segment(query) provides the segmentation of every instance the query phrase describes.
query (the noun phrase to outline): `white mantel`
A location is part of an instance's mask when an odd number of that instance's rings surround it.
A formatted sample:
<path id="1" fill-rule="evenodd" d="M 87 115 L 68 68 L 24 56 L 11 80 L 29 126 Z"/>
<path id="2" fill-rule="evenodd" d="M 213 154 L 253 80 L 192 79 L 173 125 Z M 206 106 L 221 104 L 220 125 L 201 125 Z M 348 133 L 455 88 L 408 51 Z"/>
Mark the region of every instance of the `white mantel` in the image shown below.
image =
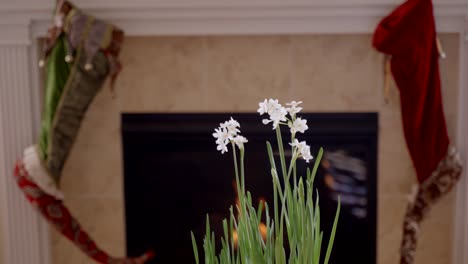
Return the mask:
<path id="1" fill-rule="evenodd" d="M 162 35 L 229 34 L 330 33 L 368 33 L 373 30 L 377 22 L 401 1 L 397 0 L 275 0 L 155 0 L 134 0 L 130 1 L 120 0 L 103 0 L 99 1 L 87 0 L 76 1 L 84 9 L 102 18 L 110 20 L 119 25 L 130 35 Z M 30 44 L 32 38 L 43 34 L 49 20 L 54 1 L 14 0 L 4 0 L 0 5 L 0 30 L 3 34 L 0 43 L 7 44 Z M 466 25 L 468 1 L 464 0 L 435 0 L 438 28 L 441 32 L 461 32 Z"/>
<path id="2" fill-rule="evenodd" d="M 372 33 L 378 21 L 392 10 L 402 0 L 137 0 L 75 0 L 80 7 L 123 28 L 129 36 L 239 34 L 345 34 Z M 39 127 L 40 103 L 37 61 L 39 56 L 35 40 L 46 32 L 53 6 L 54 0 L 1 0 L 0 5 L 0 204 L 2 222 L 5 259 L 0 263 L 17 264 L 50 264 L 50 258 L 48 252 L 48 232 L 42 220 L 27 202 L 16 186 L 12 176 L 13 165 L 16 158 L 20 156 L 23 148 L 34 142 Z M 468 141 L 465 136 L 468 132 L 468 52 L 468 0 L 434 0 L 438 32 L 460 33 L 460 66 L 458 132 L 457 144 L 461 153 L 465 166 L 468 165 Z M 465 172 L 457 194 L 454 252 L 454 264 L 468 264 L 468 212 L 468 174 Z"/>

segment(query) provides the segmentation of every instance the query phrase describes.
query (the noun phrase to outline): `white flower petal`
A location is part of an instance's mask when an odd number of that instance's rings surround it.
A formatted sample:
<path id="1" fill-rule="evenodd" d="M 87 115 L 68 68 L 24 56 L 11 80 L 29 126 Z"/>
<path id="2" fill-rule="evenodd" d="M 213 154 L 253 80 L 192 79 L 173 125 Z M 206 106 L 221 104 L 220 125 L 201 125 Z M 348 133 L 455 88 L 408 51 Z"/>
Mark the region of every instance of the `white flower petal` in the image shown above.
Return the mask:
<path id="1" fill-rule="evenodd" d="M 297 102 L 295 101 L 291 101 L 290 103 L 286 103 L 286 105 L 296 107 L 300 104 L 302 104 L 302 101 Z"/>
<path id="2" fill-rule="evenodd" d="M 263 124 L 268 124 L 273 121 L 273 129 L 276 129 L 281 122 L 285 122 L 287 121 L 287 117 L 288 111 L 280 104 L 279 103 L 277 99 L 269 99 L 268 102 L 265 98 L 264 102 L 259 103 L 260 109 L 259 107 L 258 112 L 261 114 L 268 113 L 270 119 L 266 119 L 262 120 Z"/>
<path id="3" fill-rule="evenodd" d="M 228 153 L 228 149 L 226 145 L 224 144 L 218 144 L 217 149 L 217 150 L 221 151 L 222 154 L 226 153 L 227 151 Z"/>
<path id="4" fill-rule="evenodd" d="M 298 139 L 294 139 L 293 143 L 289 143 L 291 146 L 296 147 L 300 144 L 299 143 Z"/>
<path id="5" fill-rule="evenodd" d="M 305 141 L 299 142 L 296 138 L 290 145 L 296 148 L 299 154 L 299 156 L 303 158 L 308 164 L 313 157 L 311 154 L 310 150 L 310 146 L 307 145 Z"/>
<path id="6" fill-rule="evenodd" d="M 224 127 L 220 127 L 216 129 L 215 128 L 215 133 L 213 133 L 213 137 L 216 139 L 217 149 L 223 153 L 223 154 L 228 151 L 226 146 L 229 142 L 231 136 L 228 132 L 228 130 Z"/>
<path id="7" fill-rule="evenodd" d="M 266 98 L 264 101 L 259 103 L 259 109 L 256 111 L 261 115 L 262 115 L 266 113 L 268 113 L 268 102 Z"/>
<path id="8" fill-rule="evenodd" d="M 307 122 L 307 120 L 300 118 L 296 118 L 293 123 L 288 126 L 291 128 L 291 133 L 294 134 L 298 132 L 303 133 L 308 129 Z"/>
<path id="9" fill-rule="evenodd" d="M 296 114 L 300 112 L 303 108 L 302 107 L 298 107 L 298 105 L 302 103 L 302 101 L 296 102 L 297 101 L 292 101 L 292 102 L 285 104 L 291 107 L 286 108 L 291 117 L 293 117 L 294 118 Z"/>
<path id="10" fill-rule="evenodd" d="M 235 120 L 231 117 L 231 119 L 225 122 L 220 124 L 220 128 L 226 130 L 228 135 L 228 138 L 232 140 L 240 131 L 238 128 L 240 127 L 240 124 Z"/>
<path id="11" fill-rule="evenodd" d="M 244 143 L 247 143 L 248 141 L 245 137 L 238 135 L 240 136 L 235 137 L 233 140 L 233 142 L 240 148 L 238 149 L 243 149 L 244 147 Z"/>

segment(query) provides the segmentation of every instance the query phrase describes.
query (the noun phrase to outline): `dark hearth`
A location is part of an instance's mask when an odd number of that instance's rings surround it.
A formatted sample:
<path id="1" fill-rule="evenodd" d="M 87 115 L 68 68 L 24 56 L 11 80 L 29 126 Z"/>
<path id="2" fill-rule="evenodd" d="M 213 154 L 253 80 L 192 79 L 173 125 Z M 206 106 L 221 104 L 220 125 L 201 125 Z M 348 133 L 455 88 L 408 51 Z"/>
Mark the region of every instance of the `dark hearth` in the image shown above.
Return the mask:
<path id="1" fill-rule="evenodd" d="M 190 234 L 192 229 L 200 242 L 204 233 L 206 213 L 210 214 L 211 227 L 219 226 L 220 236 L 222 219 L 229 217 L 228 208 L 235 203 L 236 195 L 233 185 L 234 175 L 231 151 L 223 155 L 217 151 L 212 133 L 215 127 L 232 116 L 240 122 L 242 134 L 249 139 L 246 149 L 246 187 L 254 195 L 253 200 L 258 202 L 264 199 L 271 205 L 272 183 L 265 141 L 276 145 L 275 133 L 270 126 L 264 126 L 258 114 L 122 114 L 122 123 L 124 158 L 127 247 L 129 255 L 135 256 L 150 248 L 156 250 L 156 257 L 153 263 L 194 263 Z M 332 225 L 338 194 L 342 199 L 342 211 L 331 261 L 335 264 L 357 263 L 376 264 L 376 244 L 377 136 L 378 118 L 376 113 L 314 113 L 300 115 L 308 121 L 309 129 L 305 135 L 299 134 L 298 139 L 307 141 L 311 146 L 314 157 L 321 145 L 325 150 L 325 156 L 315 182 L 320 195 L 320 203 L 323 223 Z M 307 163 L 298 160 L 298 172 L 305 171 Z M 331 226 L 323 226 L 326 242 Z"/>

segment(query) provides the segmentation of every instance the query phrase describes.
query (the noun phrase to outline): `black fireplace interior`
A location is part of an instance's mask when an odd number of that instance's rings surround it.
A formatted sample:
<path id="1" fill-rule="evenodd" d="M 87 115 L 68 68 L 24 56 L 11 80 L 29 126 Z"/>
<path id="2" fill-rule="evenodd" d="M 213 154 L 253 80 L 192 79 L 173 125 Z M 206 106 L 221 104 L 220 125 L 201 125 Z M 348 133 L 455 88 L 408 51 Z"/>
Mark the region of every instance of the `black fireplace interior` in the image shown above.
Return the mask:
<path id="1" fill-rule="evenodd" d="M 210 222 L 217 233 L 221 235 L 221 221 L 229 216 L 229 207 L 235 203 L 236 195 L 233 185 L 234 171 L 231 151 L 223 155 L 217 150 L 212 134 L 215 127 L 232 116 L 241 123 L 241 131 L 249 140 L 246 146 L 246 187 L 252 192 L 254 202 L 263 199 L 272 205 L 272 184 L 265 142 L 270 141 L 276 150 L 276 136 L 271 127 L 263 125 L 259 114 L 122 114 L 122 128 L 124 159 L 126 226 L 126 238 L 128 254 L 135 257 L 148 249 L 155 249 L 156 257 L 152 263 L 194 263 L 190 234 L 192 230 L 201 244 L 203 238 L 206 214 L 210 215 Z M 378 115 L 374 113 L 305 113 L 300 116 L 308 120 L 309 130 L 297 136 L 301 140 L 306 140 L 311 146 L 314 157 L 320 147 L 324 148 L 325 154 L 316 178 L 315 184 L 320 196 L 321 221 L 325 236 L 329 234 L 335 211 L 337 196 L 341 197 L 342 209 L 334 248 L 330 263 L 339 264 L 357 263 L 376 264 L 377 147 Z M 298 164 L 298 173 L 311 165 L 300 160 Z M 285 129 L 283 133 L 290 133 Z"/>

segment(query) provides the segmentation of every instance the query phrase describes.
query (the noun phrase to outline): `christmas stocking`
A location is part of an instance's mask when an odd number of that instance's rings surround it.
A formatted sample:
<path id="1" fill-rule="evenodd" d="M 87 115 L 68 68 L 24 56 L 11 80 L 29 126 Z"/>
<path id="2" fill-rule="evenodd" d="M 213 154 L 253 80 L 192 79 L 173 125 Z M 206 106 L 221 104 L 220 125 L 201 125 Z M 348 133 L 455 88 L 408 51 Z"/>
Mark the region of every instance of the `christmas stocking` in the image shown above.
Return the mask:
<path id="1" fill-rule="evenodd" d="M 151 257 L 153 253 L 149 252 L 137 258 L 113 258 L 97 247 L 95 243 L 81 227 L 62 202 L 63 194 L 58 188 L 62 174 L 63 166 L 69 154 L 81 124 L 84 115 L 93 99 L 103 85 L 107 77 L 111 75 L 112 83 L 120 68 L 117 58 L 123 39 L 123 33 L 120 29 L 85 14 L 68 2 L 59 1 L 56 8 L 54 25 L 49 29 L 48 36 L 45 47 L 45 59 L 39 63 L 45 67 L 46 75 L 44 108 L 38 145 L 27 148 L 22 159 L 18 162 L 14 173 L 18 184 L 28 199 L 54 227 L 90 257 L 99 263 L 114 264 L 143 264 Z"/>
<path id="2" fill-rule="evenodd" d="M 408 206 L 405 217 L 403 231 L 403 240 L 401 246 L 401 264 L 409 264 L 414 262 L 414 257 L 420 225 L 430 209 L 440 198 L 452 189 L 460 177 L 462 168 L 454 148 L 450 146 L 442 107 L 441 90 L 438 61 L 439 55 L 437 44 L 432 0 L 408 0 L 396 9 L 379 24 L 375 32 L 373 43 L 378 50 L 391 56 L 391 71 L 400 92 L 401 108 L 405 139 L 416 171 L 419 185 L 415 196 Z"/>

